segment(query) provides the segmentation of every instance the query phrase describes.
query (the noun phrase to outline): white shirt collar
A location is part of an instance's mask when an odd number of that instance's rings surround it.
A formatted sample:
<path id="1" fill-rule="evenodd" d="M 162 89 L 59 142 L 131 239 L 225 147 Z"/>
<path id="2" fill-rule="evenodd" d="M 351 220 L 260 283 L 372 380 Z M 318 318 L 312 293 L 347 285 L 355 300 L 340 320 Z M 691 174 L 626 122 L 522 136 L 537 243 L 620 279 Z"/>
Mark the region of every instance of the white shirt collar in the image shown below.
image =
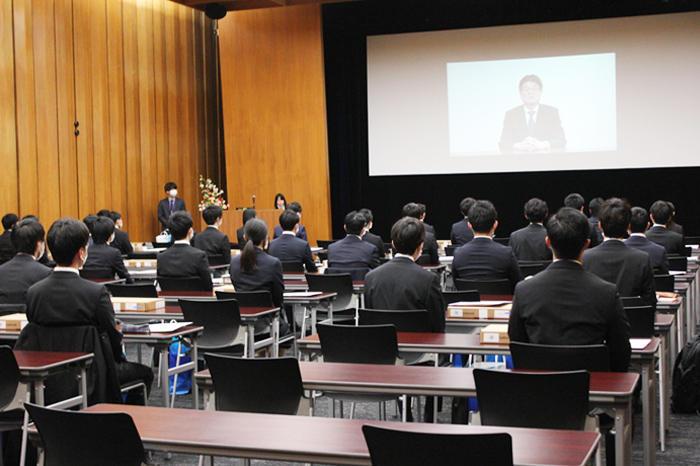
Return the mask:
<path id="1" fill-rule="evenodd" d="M 394 256 L 394 258 L 407 258 L 409 259 L 413 262 L 415 262 L 415 260 L 413 256 L 407 254 L 397 253 Z"/>
<path id="2" fill-rule="evenodd" d="M 190 241 L 186 239 L 181 239 L 183 240 L 177 240 L 172 244 L 184 244 L 189 245 L 190 243 Z"/>
<path id="3" fill-rule="evenodd" d="M 606 237 L 604 236 L 603 240 L 604 242 L 611 241 L 617 241 L 622 242 L 625 241 L 621 238 L 612 238 Z"/>
<path id="4" fill-rule="evenodd" d="M 295 232 L 291 231 L 284 231 L 283 230 L 282 235 L 287 235 L 296 236 Z"/>
<path id="5" fill-rule="evenodd" d="M 362 240 L 362 237 L 358 235 L 351 234 L 347 234 L 347 237 L 355 237 L 359 239 L 360 240 Z"/>
<path id="6" fill-rule="evenodd" d="M 493 240 L 494 239 L 490 236 L 486 236 L 476 235 L 475 233 L 474 239 L 477 239 L 481 238 L 491 240 Z"/>
<path id="7" fill-rule="evenodd" d="M 555 258 L 554 257 L 553 262 L 567 261 L 565 262 L 573 262 L 581 266 L 583 265 L 581 261 L 577 260 L 569 259 L 565 259 Z"/>
<path id="8" fill-rule="evenodd" d="M 79 271 L 77 268 L 60 266 L 56 265 L 58 266 L 54 267 L 54 272 L 71 272 L 76 274 L 79 275 Z"/>
<path id="9" fill-rule="evenodd" d="M 630 237 L 642 237 L 646 238 L 645 234 L 643 233 L 632 233 L 631 232 Z"/>
<path id="10" fill-rule="evenodd" d="M 666 225 L 654 223 L 652 226 L 652 228 L 655 227 L 667 228 Z"/>

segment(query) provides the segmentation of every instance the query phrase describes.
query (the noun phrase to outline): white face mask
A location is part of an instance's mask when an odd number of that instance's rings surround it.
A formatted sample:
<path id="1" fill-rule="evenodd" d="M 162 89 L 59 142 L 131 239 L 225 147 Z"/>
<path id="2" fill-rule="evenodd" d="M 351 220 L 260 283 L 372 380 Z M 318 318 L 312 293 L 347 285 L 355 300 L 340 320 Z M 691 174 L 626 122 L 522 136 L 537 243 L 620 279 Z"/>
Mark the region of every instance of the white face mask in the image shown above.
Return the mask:
<path id="1" fill-rule="evenodd" d="M 177 189 L 171 189 L 169 192 L 169 196 L 174 198 L 175 197 L 176 197 L 178 193 Z"/>

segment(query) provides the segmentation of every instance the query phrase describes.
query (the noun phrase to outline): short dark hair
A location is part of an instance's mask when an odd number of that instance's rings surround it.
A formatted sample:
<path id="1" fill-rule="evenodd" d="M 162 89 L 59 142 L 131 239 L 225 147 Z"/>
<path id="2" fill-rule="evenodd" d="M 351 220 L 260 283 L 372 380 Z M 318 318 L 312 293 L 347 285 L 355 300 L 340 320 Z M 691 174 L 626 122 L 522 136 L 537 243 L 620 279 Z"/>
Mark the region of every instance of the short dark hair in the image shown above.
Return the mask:
<path id="1" fill-rule="evenodd" d="M 410 217 L 418 219 L 422 216 L 423 211 L 420 205 L 416 203 L 412 202 L 403 206 L 402 211 L 402 217 Z"/>
<path id="2" fill-rule="evenodd" d="M 664 225 L 668 224 L 671 219 L 673 211 L 666 201 L 658 200 L 653 203 L 650 209 L 650 215 L 652 216 L 655 223 Z"/>
<path id="3" fill-rule="evenodd" d="M 169 181 L 164 184 L 164 191 L 167 192 L 171 190 L 172 189 L 177 189 L 177 185 L 176 183 L 172 181 Z"/>
<path id="4" fill-rule="evenodd" d="M 114 232 L 115 226 L 114 221 L 110 218 L 106 216 L 98 216 L 92 224 L 91 231 L 93 242 L 96 244 L 106 244 L 109 239 Z"/>
<path id="5" fill-rule="evenodd" d="M 603 203 L 604 203 L 604 199 L 600 197 L 595 197 L 589 201 L 588 207 L 589 209 L 590 215 L 593 216 L 597 217 L 599 215 L 600 209 Z"/>
<path id="6" fill-rule="evenodd" d="M 563 207 L 554 215 L 548 221 L 546 227 L 551 246 L 558 258 L 563 259 L 577 259 L 580 253 L 590 236 L 590 223 L 584 214 L 578 210 L 570 207 Z"/>
<path id="7" fill-rule="evenodd" d="M 101 217 L 111 217 L 111 211 L 107 209 L 100 209 L 96 214 L 96 216 Z"/>
<path id="8" fill-rule="evenodd" d="M 460 202 L 459 207 L 461 212 L 464 217 L 468 217 L 468 215 L 469 211 L 476 201 L 477 200 L 471 197 L 466 197 Z"/>
<path id="9" fill-rule="evenodd" d="M 34 254 L 38 242 L 44 240 L 45 236 L 45 231 L 42 225 L 38 222 L 32 219 L 27 219 L 18 222 L 14 226 L 11 233 L 11 241 L 16 252 L 20 252 L 28 254 Z"/>
<path id="10" fill-rule="evenodd" d="M 403 217 L 392 226 L 391 233 L 392 242 L 398 253 L 410 255 L 414 253 L 420 244 L 424 242 L 425 238 L 425 228 L 422 222 L 413 217 Z"/>
<path id="11" fill-rule="evenodd" d="M 116 221 L 122 218 L 122 215 L 117 211 L 111 211 L 109 216 L 116 224 Z"/>
<path id="12" fill-rule="evenodd" d="M 631 209 L 630 224 L 630 231 L 633 233 L 643 233 L 646 231 L 649 221 L 649 216 L 647 210 L 641 207 L 636 206 Z"/>
<path id="13" fill-rule="evenodd" d="M 250 219 L 256 218 L 257 213 L 255 209 L 251 208 L 245 208 L 242 214 L 242 220 L 244 226 Z"/>
<path id="14" fill-rule="evenodd" d="M 223 216 L 223 210 L 220 206 L 212 205 L 208 205 L 202 212 L 202 217 L 207 225 L 213 225 L 217 220 Z"/>
<path id="15" fill-rule="evenodd" d="M 72 264 L 74 258 L 80 249 L 87 246 L 90 234 L 85 223 L 72 218 L 62 218 L 54 222 L 51 226 L 48 232 L 47 239 L 48 246 L 55 262 L 60 266 L 68 266 Z"/>
<path id="16" fill-rule="evenodd" d="M 564 202 L 564 207 L 567 207 L 579 210 L 585 205 L 585 200 L 581 194 L 577 193 L 571 193 L 565 197 Z"/>
<path id="17" fill-rule="evenodd" d="M 547 218 L 548 214 L 548 206 L 546 202 L 541 199 L 537 198 L 533 198 L 528 200 L 524 206 L 524 215 L 530 222 L 535 223 L 542 223 Z"/>
<path id="18" fill-rule="evenodd" d="M 13 213 L 8 213 L 3 216 L 1 221 L 3 226 L 4 230 L 9 230 L 13 228 L 18 221 L 19 220 L 17 215 Z"/>
<path id="19" fill-rule="evenodd" d="M 367 221 L 366 217 L 357 211 L 352 211 L 345 216 L 344 224 L 347 234 L 360 235 L 362 230 L 366 225 Z"/>
<path id="20" fill-rule="evenodd" d="M 498 215 L 494 205 L 489 200 L 477 200 L 469 211 L 468 218 L 473 230 L 478 233 L 486 233 L 490 231 L 497 219 Z"/>
<path id="21" fill-rule="evenodd" d="M 98 219 L 97 215 L 89 214 L 83 218 L 83 222 L 87 227 L 90 234 L 92 235 L 93 228 L 94 222 Z"/>
<path id="22" fill-rule="evenodd" d="M 613 238 L 621 238 L 625 236 L 630 225 L 631 213 L 630 205 L 624 200 L 619 198 L 611 198 L 603 202 L 599 209 L 599 217 L 602 229 L 606 237 Z"/>
<path id="23" fill-rule="evenodd" d="M 363 208 L 358 211 L 365 216 L 368 223 L 373 222 L 373 214 L 371 210 L 367 208 Z"/>
<path id="24" fill-rule="evenodd" d="M 542 89 L 543 85 L 541 80 L 539 76 L 532 74 L 531 74 L 523 76 L 519 82 L 519 89 L 522 89 L 522 86 L 527 82 L 532 82 L 536 84 Z"/>
<path id="25" fill-rule="evenodd" d="M 297 214 L 301 214 L 302 212 L 302 207 L 300 203 L 296 201 L 294 201 L 289 204 L 288 209 L 289 209 L 297 213 Z"/>
<path id="26" fill-rule="evenodd" d="M 185 211 L 176 211 L 169 216 L 168 223 L 168 228 L 174 240 L 178 240 L 185 239 L 190 229 L 193 225 L 193 221 L 191 215 Z"/>
<path id="27" fill-rule="evenodd" d="M 299 223 L 300 219 L 299 215 L 294 211 L 290 208 L 283 211 L 279 217 L 279 221 L 280 225 L 284 231 L 292 231 L 297 224 Z"/>

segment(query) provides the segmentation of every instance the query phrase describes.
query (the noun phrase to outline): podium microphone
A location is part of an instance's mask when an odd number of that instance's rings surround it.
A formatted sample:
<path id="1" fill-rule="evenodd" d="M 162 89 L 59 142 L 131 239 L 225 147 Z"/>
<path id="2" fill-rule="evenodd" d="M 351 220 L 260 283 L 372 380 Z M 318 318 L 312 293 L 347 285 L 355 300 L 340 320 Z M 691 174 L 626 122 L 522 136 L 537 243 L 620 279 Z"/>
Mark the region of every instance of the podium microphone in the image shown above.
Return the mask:
<path id="1" fill-rule="evenodd" d="M 255 209 L 256 203 L 256 195 L 254 194 L 253 193 L 252 198 L 253 209 Z"/>

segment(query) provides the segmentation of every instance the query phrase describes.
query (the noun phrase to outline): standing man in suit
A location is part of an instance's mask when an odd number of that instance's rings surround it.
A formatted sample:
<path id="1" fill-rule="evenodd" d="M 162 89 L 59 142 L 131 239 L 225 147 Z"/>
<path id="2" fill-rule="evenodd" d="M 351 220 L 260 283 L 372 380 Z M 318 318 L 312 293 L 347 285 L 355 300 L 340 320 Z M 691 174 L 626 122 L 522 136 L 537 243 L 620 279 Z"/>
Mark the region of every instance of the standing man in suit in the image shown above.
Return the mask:
<path id="1" fill-rule="evenodd" d="M 648 254 L 655 272 L 659 274 L 669 274 L 669 264 L 665 248 L 664 247 L 649 240 L 644 233 L 650 225 L 648 213 L 643 207 L 632 207 L 631 212 L 629 234 L 629 238 L 625 240 L 625 244 L 629 247 L 641 250 Z"/>
<path id="2" fill-rule="evenodd" d="M 474 234 L 468 222 L 468 213 L 470 209 L 476 201 L 474 198 L 466 197 L 460 203 L 459 207 L 463 217 L 463 219 L 452 224 L 450 237 L 452 246 L 461 246 L 469 242 L 474 238 Z"/>
<path id="3" fill-rule="evenodd" d="M 108 244 L 112 247 L 118 249 L 122 255 L 127 255 L 133 253 L 133 247 L 130 241 L 128 233 L 123 230 L 123 220 L 121 214 L 115 211 L 111 211 L 107 209 L 103 209 L 97 212 L 97 217 L 109 217 L 114 223 L 114 239 Z"/>
<path id="4" fill-rule="evenodd" d="M 294 201 L 289 204 L 288 209 L 293 211 L 298 214 L 300 220 L 297 229 L 296 236 L 304 241 L 308 241 L 307 231 L 302 223 L 301 225 L 302 211 L 302 205 L 298 202 Z M 278 225 L 274 227 L 273 235 L 273 239 L 280 237 L 283 231 L 282 226 Z"/>
<path id="5" fill-rule="evenodd" d="M 630 224 L 631 210 L 626 201 L 616 198 L 611 198 L 604 202 L 600 209 L 600 222 L 604 235 L 604 242 L 600 245 L 585 252 L 583 258 L 583 265 L 584 269 L 611 283 L 616 283 L 618 292 L 621 297 L 629 297 L 640 296 L 647 304 L 656 305 L 656 299 L 653 268 L 649 255 L 643 251 L 625 246 L 624 239 Z"/>
<path id="6" fill-rule="evenodd" d="M 314 262 L 308 242 L 301 239 L 296 236 L 297 231 L 300 219 L 299 215 L 291 209 L 287 209 L 279 216 L 279 222 L 284 231 L 281 236 L 271 242 L 268 251 L 270 255 L 278 258 L 281 262 L 285 262 L 303 264 L 306 272 L 313 273 L 317 272 L 317 268 Z"/>
<path id="7" fill-rule="evenodd" d="M 683 243 L 683 237 L 679 234 L 668 229 L 668 225 L 672 217 L 673 210 L 666 201 L 658 200 L 651 205 L 650 212 L 650 217 L 653 225 L 646 233 L 646 237 L 653 242 L 662 245 L 668 254 L 672 254 L 685 256 L 685 247 Z"/>
<path id="8" fill-rule="evenodd" d="M 547 221 L 547 241 L 553 251 L 555 261 L 548 268 L 529 279 L 521 282 L 516 286 L 509 323 L 509 336 L 511 341 L 549 345 L 583 345 L 604 344 L 609 348 L 610 370 L 623 373 L 628 370 L 631 352 L 630 342 L 630 327 L 615 285 L 604 280 L 585 270 L 582 265 L 583 254 L 589 243 L 590 225 L 585 215 L 579 211 L 564 207 Z"/>
<path id="9" fill-rule="evenodd" d="M 455 279 L 487 280 L 508 279 L 513 287 L 521 280 L 521 273 L 516 259 L 511 248 L 497 243 L 492 239 L 498 226 L 497 212 L 493 204 L 486 200 L 478 200 L 469 211 L 469 223 L 475 235 L 474 239 L 456 250 L 452 266 L 452 272 Z"/>
<path id="10" fill-rule="evenodd" d="M 248 208 L 243 210 L 242 217 L 242 226 L 236 232 L 237 238 L 237 242 L 239 249 L 243 249 L 245 245 L 246 241 L 244 237 L 244 232 L 245 224 L 251 219 L 256 218 L 256 210 L 252 208 Z"/>
<path id="11" fill-rule="evenodd" d="M 676 211 L 675 206 L 671 201 L 666 201 L 672 210 L 672 214 L 671 219 L 668 225 L 668 229 L 679 234 L 683 237 L 684 235 L 684 229 L 682 225 L 678 224 L 675 220 L 676 216 Z"/>
<path id="12" fill-rule="evenodd" d="M 218 206 L 211 205 L 206 207 L 202 213 L 202 217 L 207 226 L 205 230 L 195 236 L 193 241 L 195 247 L 205 252 L 209 256 L 221 256 L 221 264 L 230 264 L 231 256 L 231 248 L 228 236 L 220 231 L 219 229 L 223 221 L 223 209 Z"/>
<path id="13" fill-rule="evenodd" d="M 364 208 L 359 210 L 360 213 L 365 216 L 367 220 L 367 224 L 365 229 L 365 233 L 362 237 L 363 240 L 372 244 L 377 248 L 378 252 L 380 258 L 384 258 L 386 254 L 383 240 L 380 236 L 370 232 L 373 226 L 373 214 L 371 210 L 367 208 Z"/>
<path id="14" fill-rule="evenodd" d="M 426 231 L 423 249 L 423 254 L 428 256 L 431 265 L 439 264 L 438 245 L 435 235 L 426 229 Z M 407 203 L 402 210 L 402 216 L 415 218 L 424 223 L 423 221 L 426 215 L 424 206 L 417 203 Z"/>
<path id="15" fill-rule="evenodd" d="M 511 233 L 509 243 L 517 259 L 521 261 L 548 261 L 552 259 L 552 254 L 545 241 L 546 235 L 546 230 L 543 224 L 548 215 L 548 207 L 546 202 L 538 198 L 532 198 L 524 205 L 524 214 L 526 219 L 530 222 L 528 226 Z"/>
<path id="16" fill-rule="evenodd" d="M 578 193 L 570 193 L 564 200 L 564 206 L 578 210 L 585 214 L 585 201 L 582 195 Z M 596 222 L 596 225 L 591 227 L 590 232 L 590 243 L 589 247 L 593 248 L 601 243 L 603 239 L 602 234 L 599 227 Z"/>
<path id="17" fill-rule="evenodd" d="M 190 241 L 194 233 L 192 226 L 193 222 L 190 214 L 184 211 L 176 211 L 170 217 L 168 227 L 174 241 L 173 245 L 158 255 L 157 266 L 157 277 L 186 278 L 198 277 L 205 290 L 212 290 L 212 280 L 207 257 L 205 252 L 190 245 Z"/>
<path id="18" fill-rule="evenodd" d="M 354 279 L 363 279 L 365 273 L 371 269 L 376 268 L 379 264 L 379 254 L 376 247 L 372 244 L 362 240 L 362 236 L 365 232 L 367 221 L 366 217 L 357 211 L 352 211 L 346 215 L 344 222 L 346 237 L 329 245 L 328 250 L 328 268 L 339 272 L 348 271 L 352 274 Z"/>
<path id="19" fill-rule="evenodd" d="M 176 183 L 170 181 L 164 184 L 164 190 L 167 197 L 159 202 L 157 212 L 159 221 L 163 230 L 168 229 L 168 218 L 175 212 L 182 211 L 186 211 L 186 206 L 184 200 L 178 197 L 178 191 Z"/>
<path id="20" fill-rule="evenodd" d="M 104 216 L 96 218 L 88 227 L 90 231 L 92 239 L 92 243 L 88 248 L 88 256 L 82 270 L 90 278 L 97 278 L 114 279 L 115 275 L 126 280 L 127 284 L 134 282 L 126 268 L 119 250 L 108 245 L 114 237 L 115 226 L 111 218 Z"/>
<path id="21" fill-rule="evenodd" d="M 506 112 L 499 146 L 502 153 L 520 153 L 543 152 L 564 151 L 566 146 L 566 140 L 557 108 L 540 103 L 543 87 L 541 79 L 535 75 L 526 75 L 519 81 L 519 92 L 523 104 Z"/>
<path id="22" fill-rule="evenodd" d="M 51 269 L 41 264 L 37 260 L 44 255 L 45 247 L 45 234 L 43 226 L 39 222 L 32 220 L 23 220 L 16 223 L 12 229 L 11 236 L 13 246 L 17 253 L 11 260 L 0 266 L 0 304 L 26 304 L 26 293 L 30 286 L 50 275 Z"/>
<path id="23" fill-rule="evenodd" d="M 2 217 L 3 232 L 0 236 L 0 265 L 12 259 L 15 255 L 15 250 L 11 238 L 11 233 L 13 228 L 18 221 L 18 216 L 13 213 L 8 213 Z"/>

